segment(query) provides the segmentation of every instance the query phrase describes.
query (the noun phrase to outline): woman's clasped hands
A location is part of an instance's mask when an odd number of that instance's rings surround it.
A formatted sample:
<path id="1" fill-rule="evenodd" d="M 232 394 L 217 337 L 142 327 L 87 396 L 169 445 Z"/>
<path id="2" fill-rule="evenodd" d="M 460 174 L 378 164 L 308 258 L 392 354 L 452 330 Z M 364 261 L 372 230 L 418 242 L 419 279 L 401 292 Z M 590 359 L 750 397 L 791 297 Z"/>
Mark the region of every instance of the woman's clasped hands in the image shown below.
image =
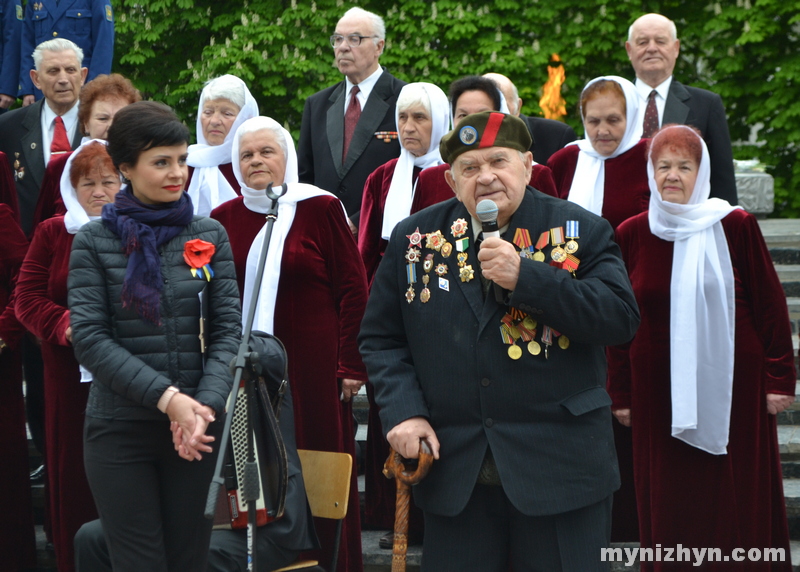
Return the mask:
<path id="1" fill-rule="evenodd" d="M 173 444 L 180 457 L 189 461 L 202 460 L 202 453 L 209 453 L 213 450 L 209 444 L 215 440 L 213 436 L 205 434 L 209 423 L 215 420 L 215 413 L 210 407 L 203 405 L 186 394 L 177 393 L 170 400 L 166 412 L 171 422 L 170 426 L 173 436 Z"/>

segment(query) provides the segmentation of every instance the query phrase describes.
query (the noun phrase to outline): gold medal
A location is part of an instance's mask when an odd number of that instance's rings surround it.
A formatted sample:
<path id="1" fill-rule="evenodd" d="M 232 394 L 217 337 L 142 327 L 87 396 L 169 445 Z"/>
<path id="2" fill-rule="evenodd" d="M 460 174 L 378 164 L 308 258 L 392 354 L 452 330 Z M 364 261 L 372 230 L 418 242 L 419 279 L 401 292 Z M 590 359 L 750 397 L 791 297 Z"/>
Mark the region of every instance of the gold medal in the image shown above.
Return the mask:
<path id="1" fill-rule="evenodd" d="M 452 252 L 453 247 L 451 243 L 447 242 L 446 242 L 442 245 L 441 249 L 441 253 L 444 258 L 448 258 Z"/>
<path id="2" fill-rule="evenodd" d="M 465 265 L 468 258 L 468 254 L 465 252 L 459 252 L 457 256 L 458 264 L 459 267 L 463 267 Z"/>
<path id="3" fill-rule="evenodd" d="M 426 285 L 421 291 L 420 295 L 420 299 L 422 303 L 427 303 L 430 299 L 430 290 L 429 290 Z"/>
<path id="4" fill-rule="evenodd" d="M 579 221 L 575 220 L 566 220 L 566 237 L 568 241 L 565 245 L 565 249 L 568 254 L 573 254 L 578 251 L 579 247 L 575 239 L 579 239 Z"/>
<path id="5" fill-rule="evenodd" d="M 413 284 L 410 284 L 405 294 L 405 298 L 407 302 L 407 303 L 411 304 L 412 302 L 415 297 L 415 292 L 413 286 Z"/>
<path id="6" fill-rule="evenodd" d="M 551 251 L 551 256 L 552 260 L 558 263 L 564 262 L 567 258 L 567 254 L 563 248 L 559 246 L 555 246 Z"/>
<path id="7" fill-rule="evenodd" d="M 570 343 L 569 339 L 564 335 L 561 335 L 558 340 L 558 344 L 561 349 L 566 349 L 569 347 Z"/>
<path id="8" fill-rule="evenodd" d="M 533 340 L 528 343 L 528 344 L 527 348 L 529 353 L 535 356 L 539 355 L 541 352 L 541 347 L 539 343 L 534 340 Z"/>
<path id="9" fill-rule="evenodd" d="M 511 359 L 516 360 L 520 359 L 523 353 L 522 348 L 516 345 L 511 345 L 508 349 L 508 354 Z"/>
<path id="10" fill-rule="evenodd" d="M 537 326 L 537 321 L 530 317 L 531 316 L 526 316 L 523 320 L 523 325 L 526 329 L 530 330 L 534 330 Z"/>
<path id="11" fill-rule="evenodd" d="M 474 278 L 474 273 L 473 269 L 471 265 L 466 265 L 460 268 L 460 278 L 462 282 L 468 282 Z"/>
<path id="12" fill-rule="evenodd" d="M 578 243 L 574 240 L 569 240 L 565 245 L 564 250 L 569 254 L 573 254 L 578 251 L 579 245 L 578 247 Z"/>
<path id="13" fill-rule="evenodd" d="M 545 256 L 543 252 L 541 251 L 537 251 L 532 255 L 532 259 L 535 261 L 544 262 L 545 260 Z"/>
<path id="14" fill-rule="evenodd" d="M 435 271 L 436 274 L 441 277 L 442 276 L 446 275 L 448 271 L 448 269 L 446 265 L 442 263 L 441 263 L 436 266 Z"/>

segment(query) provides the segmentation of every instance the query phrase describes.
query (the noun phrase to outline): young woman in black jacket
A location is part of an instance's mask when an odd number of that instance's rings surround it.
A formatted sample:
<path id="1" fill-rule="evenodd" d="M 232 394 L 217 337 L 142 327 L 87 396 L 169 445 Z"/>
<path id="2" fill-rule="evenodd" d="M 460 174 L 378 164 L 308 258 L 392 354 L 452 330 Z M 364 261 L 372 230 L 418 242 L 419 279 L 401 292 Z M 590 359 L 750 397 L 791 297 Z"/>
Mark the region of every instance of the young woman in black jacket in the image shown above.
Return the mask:
<path id="1" fill-rule="evenodd" d="M 214 220 L 194 216 L 190 198 L 182 191 L 187 177 L 186 157 L 189 132 L 168 107 L 154 102 L 137 102 L 120 111 L 108 133 L 108 151 L 126 182 L 113 203 L 105 206 L 100 220 L 85 225 L 74 239 L 68 284 L 73 342 L 78 360 L 93 376 L 86 412 L 84 451 L 86 471 L 102 522 L 115 571 L 204 571 L 212 523 L 203 517 L 207 489 L 214 469 L 216 451 L 212 444 L 221 431 L 221 418 L 232 383 L 228 365 L 236 353 L 241 327 L 241 312 L 231 251 L 225 230 Z"/>

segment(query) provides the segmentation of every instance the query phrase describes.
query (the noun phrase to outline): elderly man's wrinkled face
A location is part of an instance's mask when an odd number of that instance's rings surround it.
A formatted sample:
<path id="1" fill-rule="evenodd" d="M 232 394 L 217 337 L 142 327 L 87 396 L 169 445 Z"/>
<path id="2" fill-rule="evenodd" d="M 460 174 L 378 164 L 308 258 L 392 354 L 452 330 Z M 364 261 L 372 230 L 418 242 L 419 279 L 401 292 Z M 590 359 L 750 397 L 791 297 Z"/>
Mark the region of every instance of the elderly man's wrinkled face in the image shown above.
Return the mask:
<path id="1" fill-rule="evenodd" d="M 239 163 L 242 176 L 247 186 L 256 190 L 265 190 L 271 182 L 275 186 L 282 185 L 285 177 L 286 163 L 286 158 L 281 146 L 273 132 L 267 129 L 263 129 L 258 131 L 247 133 L 241 136 L 239 143 Z"/>
<path id="2" fill-rule="evenodd" d="M 371 37 L 376 35 L 369 17 L 354 15 L 343 17 L 337 24 L 334 34 L 345 37 L 334 49 L 336 65 L 341 73 L 347 76 L 352 83 L 357 84 L 371 75 L 378 67 L 378 61 L 384 47 L 384 40 Z M 366 36 L 361 39 L 359 46 L 351 47 L 347 39 L 350 35 Z"/>
<path id="3" fill-rule="evenodd" d="M 521 203 L 532 172 L 532 156 L 530 152 L 522 153 L 513 149 L 502 147 L 491 147 L 483 149 L 477 149 L 465 152 L 456 158 L 450 170 L 445 172 L 446 179 L 458 198 L 465 206 L 472 216 L 476 217 L 476 206 L 481 200 L 488 199 L 494 201 L 498 208 L 498 225 L 503 226 L 508 222 Z"/>
<path id="4" fill-rule="evenodd" d="M 30 70 L 30 76 L 35 86 L 41 90 L 50 107 L 58 114 L 62 115 L 71 109 L 78 100 L 80 89 L 83 85 L 88 73 L 88 68 L 81 68 L 80 64 L 74 51 L 70 49 L 61 51 L 44 50 L 40 70 Z"/>
<path id="5" fill-rule="evenodd" d="M 640 17 L 634 24 L 630 41 L 626 42 L 626 50 L 637 77 L 652 87 L 656 87 L 672 75 L 679 52 L 680 46 L 679 40 L 672 38 L 671 27 L 668 19 L 655 13 Z"/>

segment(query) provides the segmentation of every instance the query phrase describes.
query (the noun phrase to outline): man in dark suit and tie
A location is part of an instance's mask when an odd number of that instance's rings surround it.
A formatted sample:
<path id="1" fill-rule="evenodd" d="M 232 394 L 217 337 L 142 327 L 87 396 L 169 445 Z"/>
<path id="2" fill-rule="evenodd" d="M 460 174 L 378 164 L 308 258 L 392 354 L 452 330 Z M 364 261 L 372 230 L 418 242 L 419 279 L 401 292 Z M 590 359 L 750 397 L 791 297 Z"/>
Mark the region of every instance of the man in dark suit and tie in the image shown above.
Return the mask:
<path id="1" fill-rule="evenodd" d="M 89 71 L 82 64 L 83 54 L 80 48 L 69 40 L 59 38 L 43 42 L 34 51 L 34 69 L 30 70 L 31 81 L 44 93 L 44 98 L 30 106 L 11 111 L 0 116 L 0 151 L 4 152 L 14 174 L 16 184 L 22 229 L 30 238 L 34 229 L 34 215 L 39 197 L 39 191 L 47 164 L 52 156 L 70 151 L 79 145 L 82 133 L 78 127 L 78 101 L 80 90 Z"/>
<path id="2" fill-rule="evenodd" d="M 509 113 L 518 117 L 527 123 L 533 140 L 530 150 L 533 154 L 534 161 L 545 166 L 550 156 L 577 138 L 575 131 L 570 126 L 563 122 L 541 117 L 527 116 L 521 113 L 523 101 L 520 97 L 516 85 L 507 77 L 498 73 L 487 73 L 482 76 L 495 82 L 505 98 L 509 109 Z"/>
<path id="3" fill-rule="evenodd" d="M 351 222 L 351 228 L 356 232 L 364 185 L 367 178 L 376 168 L 399 155 L 400 148 L 395 121 L 395 102 L 405 82 L 397 79 L 378 64 L 385 45 L 385 27 L 381 17 L 357 7 L 347 11 L 337 24 L 331 40 L 337 67 L 346 76 L 344 80 L 309 97 L 305 104 L 298 147 L 299 182 L 313 184 L 334 194 L 342 201 Z"/>
<path id="4" fill-rule="evenodd" d="M 651 13 L 641 16 L 630 26 L 625 48 L 636 74 L 635 84 L 641 98 L 640 118 L 645 127 L 642 137 L 648 137 L 661 126 L 669 124 L 684 124 L 694 126 L 700 131 L 709 151 L 711 163 L 711 197 L 723 198 L 735 206 L 738 202 L 730 136 L 724 107 L 720 96 L 707 90 L 683 85 L 674 79 L 673 72 L 680 49 L 675 23 L 660 14 Z"/>
<path id="5" fill-rule="evenodd" d="M 440 142 L 441 157 L 452 166 L 445 176 L 457 196 L 422 211 L 397 224 L 374 282 L 358 340 L 391 446 L 406 458 L 417 458 L 421 440 L 427 440 L 436 459 L 426 478 L 414 487 L 414 500 L 426 515 L 422 571 L 477 570 L 493 572 L 537 570 L 587 572 L 607 569 L 600 552 L 608 544 L 612 493 L 619 486 L 606 381 L 605 345 L 621 344 L 632 337 L 639 323 L 638 309 L 609 223 L 580 207 L 543 194 L 527 186 L 532 170 L 531 139 L 526 124 L 512 115 L 489 111 L 467 116 Z M 494 202 L 500 237 L 486 237 L 478 248 L 475 241 L 491 223 L 478 221 L 479 203 L 486 198 Z"/>

